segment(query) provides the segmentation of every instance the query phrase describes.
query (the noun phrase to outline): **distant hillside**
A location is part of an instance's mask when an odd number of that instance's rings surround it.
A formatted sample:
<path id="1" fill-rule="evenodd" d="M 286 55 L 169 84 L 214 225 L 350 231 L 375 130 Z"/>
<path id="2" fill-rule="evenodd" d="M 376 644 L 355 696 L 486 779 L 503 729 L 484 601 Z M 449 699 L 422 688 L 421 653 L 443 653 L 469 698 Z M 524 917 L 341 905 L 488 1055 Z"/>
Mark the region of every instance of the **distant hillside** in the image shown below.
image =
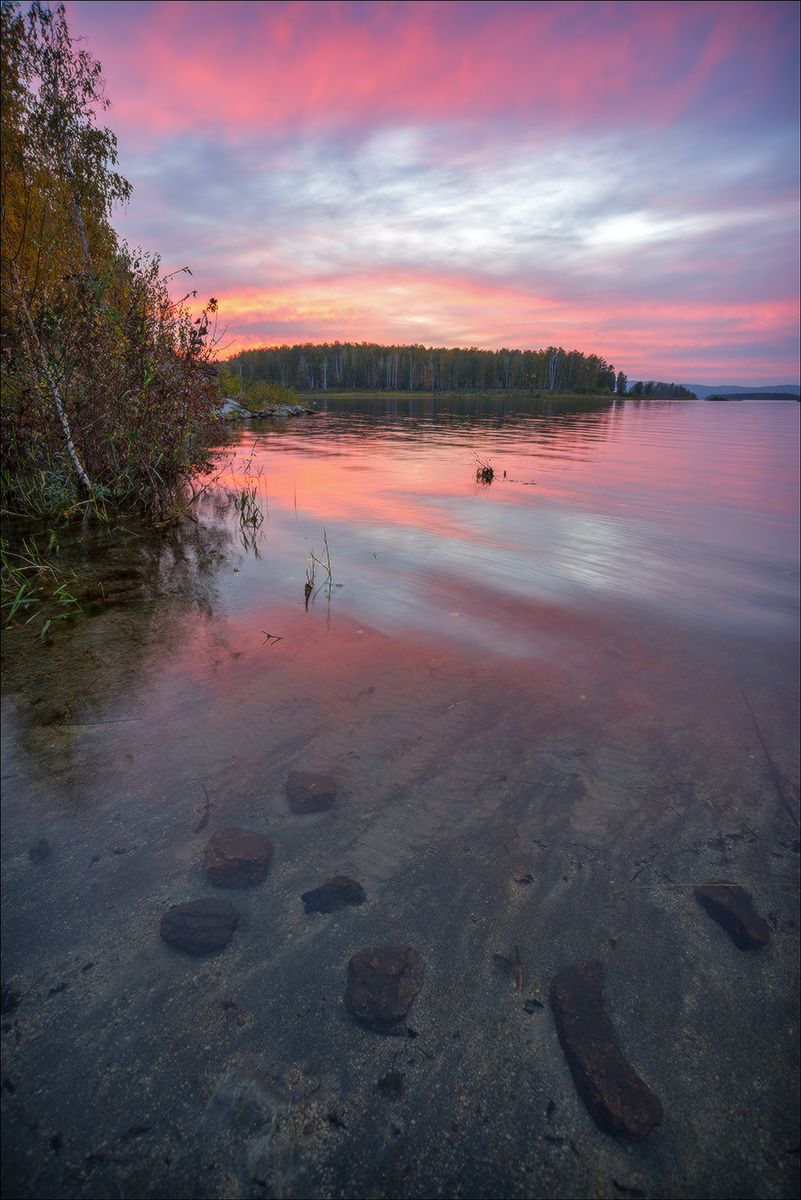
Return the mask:
<path id="1" fill-rule="evenodd" d="M 691 390 L 701 399 L 713 394 L 753 399 L 797 399 L 801 393 L 801 389 L 798 385 L 786 384 L 777 384 L 752 387 L 725 384 L 714 386 L 690 384 L 686 386 Z"/>

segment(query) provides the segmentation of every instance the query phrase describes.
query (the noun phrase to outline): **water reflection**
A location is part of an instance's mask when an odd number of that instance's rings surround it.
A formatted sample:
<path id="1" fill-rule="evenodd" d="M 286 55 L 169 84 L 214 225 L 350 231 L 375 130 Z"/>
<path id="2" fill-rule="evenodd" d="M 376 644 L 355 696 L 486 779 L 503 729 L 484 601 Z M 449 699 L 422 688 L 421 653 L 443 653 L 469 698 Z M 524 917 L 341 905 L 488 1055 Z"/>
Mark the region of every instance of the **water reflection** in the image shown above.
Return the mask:
<path id="1" fill-rule="evenodd" d="M 5 631 L 3 668 L 6 693 L 21 698 L 15 706 L 16 736 L 38 778 L 55 784 L 64 804 L 80 809 L 91 803 L 97 773 L 107 775 L 111 765 L 86 747 L 86 735 L 94 728 L 140 721 L 153 662 L 172 654 L 172 642 L 185 639 L 187 620 L 208 626 L 216 619 L 219 599 L 217 577 L 224 568 L 235 534 L 225 519 L 230 506 L 222 502 L 203 523 L 188 518 L 158 534 L 131 521 L 117 527 L 91 522 L 59 530 L 58 570 L 68 576 L 81 614 L 39 646 L 26 625 Z M 40 543 L 43 551 L 50 538 L 49 528 L 25 530 L 29 544 Z"/>
<path id="2" fill-rule="evenodd" d="M 792 508 L 799 484 L 791 457 L 758 405 L 752 405 L 748 427 L 740 420 L 723 432 L 707 406 L 663 403 L 648 409 L 612 405 L 592 414 L 570 412 L 555 418 L 511 414 L 504 425 L 462 417 L 442 428 L 432 421 L 397 419 L 377 422 L 361 414 L 310 417 L 301 427 L 247 433 L 224 473 L 225 485 L 238 494 L 252 488 L 261 512 L 277 514 L 268 532 L 274 560 L 288 556 L 298 535 L 311 541 L 329 530 L 341 581 L 346 581 L 348 601 L 376 621 L 404 613 L 409 627 L 444 620 L 426 609 L 418 593 L 428 575 L 448 577 L 458 589 L 489 578 L 500 593 L 583 607 L 612 596 L 682 612 L 693 620 L 786 622 L 797 600 L 791 574 L 798 568 Z M 474 453 L 492 461 L 496 479 L 489 489 L 474 483 Z M 254 542 L 262 551 L 268 531 L 264 525 Z M 792 423 L 795 409 L 773 405 Z"/>
<path id="3" fill-rule="evenodd" d="M 790 1194 L 797 1048 L 797 756 L 796 571 L 792 406 L 772 426 L 759 406 L 661 405 L 564 413 L 318 415 L 301 424 L 246 430 L 193 520 L 156 539 L 137 529 L 77 536 L 71 554 L 88 614 L 42 646 L 24 628 L 7 632 L 4 761 L 4 981 L 18 1001 L 5 1024 L 8 1116 L 4 1164 L 10 1195 L 397 1196 L 472 1195 L 611 1195 L 611 1180 L 650 1195 Z M 667 1112 L 664 1128 L 640 1146 L 623 1145 L 596 1129 L 577 1096 L 547 1010 L 549 979 L 566 965 L 598 957 L 620 1042 Z M 202 848 L 214 829 L 234 825 L 265 833 L 277 848 L 267 880 L 234 896 L 241 924 L 221 955 L 192 960 L 159 941 L 159 918 L 171 906 L 209 893 Z M 419 951 L 427 973 L 413 1009 L 414 1039 L 383 1038 L 354 1024 L 341 1005 L 348 958 L 368 945 L 409 944 Z M 757 954 L 742 954 L 692 901 L 692 884 L 719 877 L 741 881 L 771 925 L 772 945 Z M 322 771 L 337 778 L 338 801 L 327 813 L 293 814 L 284 795 L 289 771 Z M 366 904 L 332 915 L 306 914 L 300 896 L 339 873 L 363 885 Z M 306 596 L 310 555 L 322 559 L 327 539 L 333 580 Z M 518 946 L 524 991 L 496 969 Z M 496 467 L 492 487 L 476 487 L 474 450 Z M 388 1098 L 376 1085 L 390 1071 L 403 1072 L 403 1097 Z M 752 705 L 776 769 L 773 777 L 740 690 Z M 46 838 L 51 855 L 30 855 Z"/>

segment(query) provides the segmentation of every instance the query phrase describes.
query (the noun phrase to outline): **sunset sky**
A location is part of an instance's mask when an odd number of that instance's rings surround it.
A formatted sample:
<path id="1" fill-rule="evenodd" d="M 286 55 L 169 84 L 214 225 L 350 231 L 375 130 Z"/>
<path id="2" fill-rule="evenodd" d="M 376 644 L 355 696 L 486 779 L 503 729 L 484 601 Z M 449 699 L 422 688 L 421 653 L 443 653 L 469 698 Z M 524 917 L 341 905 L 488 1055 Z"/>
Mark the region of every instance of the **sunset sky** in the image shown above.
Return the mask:
<path id="1" fill-rule="evenodd" d="M 340 340 L 536 348 L 553 344 L 601 354 L 630 377 L 692 383 L 798 383 L 798 5 L 794 2 L 433 2 L 146 2 L 69 0 L 69 28 L 101 62 L 111 106 L 104 120 L 118 136 L 121 170 L 135 187 L 128 209 L 114 218 L 123 238 L 161 254 L 167 270 L 189 264 L 201 299 L 219 298 L 225 354 L 249 346 Z"/>

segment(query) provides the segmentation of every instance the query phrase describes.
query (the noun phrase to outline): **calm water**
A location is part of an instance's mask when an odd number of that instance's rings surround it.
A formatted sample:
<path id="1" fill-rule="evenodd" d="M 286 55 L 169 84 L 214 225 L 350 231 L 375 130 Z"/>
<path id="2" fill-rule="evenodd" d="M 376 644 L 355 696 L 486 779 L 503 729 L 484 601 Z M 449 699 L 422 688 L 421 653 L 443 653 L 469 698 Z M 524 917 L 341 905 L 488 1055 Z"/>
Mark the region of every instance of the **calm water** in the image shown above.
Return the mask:
<path id="1" fill-rule="evenodd" d="M 42 646 L 30 627 L 5 632 L 3 984 L 19 1003 L 4 1018 L 5 1187 L 14 1196 L 788 1196 L 797 1188 L 798 937 L 798 404 L 623 403 L 585 410 L 446 412 L 383 402 L 361 412 L 328 411 L 278 427 L 262 423 L 242 433 L 192 519 L 159 538 L 135 528 L 60 530 L 61 564 L 74 570 L 84 614 Z M 576 1094 L 547 1005 L 553 973 L 591 958 L 602 959 L 608 1006 L 624 1053 L 663 1102 L 665 1122 L 639 1145 L 599 1132 Z M 349 956 L 372 945 L 416 946 L 427 974 L 409 1017 L 415 1038 L 386 1038 L 355 1025 L 341 1003 Z M 275 860 L 263 885 L 234 893 L 208 887 L 202 865 L 205 839 L 225 824 L 259 830 L 275 842 Z M 232 899 L 241 923 L 224 952 L 195 959 L 161 943 L 158 920 L 171 906 L 206 894 Z M 770 948 L 743 954 L 694 902 L 691 885 L 725 877 L 746 887 L 773 930 Z M 283 790 L 290 770 L 332 773 L 340 793 L 329 813 L 292 815 Z M 368 903 L 330 915 L 305 915 L 299 895 L 339 872 L 361 881 Z M 512 956 L 517 945 L 525 968 L 522 994 L 495 955 Z M 401 1097 L 376 1089 L 388 1070 L 404 1075 Z M 475 481 L 479 458 L 496 472 L 490 486 Z M 30 856 L 43 837 L 52 852 Z"/>

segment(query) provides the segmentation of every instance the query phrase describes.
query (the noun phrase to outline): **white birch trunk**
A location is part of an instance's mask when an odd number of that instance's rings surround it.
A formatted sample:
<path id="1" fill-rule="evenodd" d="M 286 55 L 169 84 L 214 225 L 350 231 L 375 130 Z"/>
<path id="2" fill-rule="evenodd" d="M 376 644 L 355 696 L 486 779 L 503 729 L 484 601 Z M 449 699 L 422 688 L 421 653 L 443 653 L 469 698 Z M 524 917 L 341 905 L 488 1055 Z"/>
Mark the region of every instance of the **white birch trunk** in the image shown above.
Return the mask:
<path id="1" fill-rule="evenodd" d="M 67 142 L 66 130 L 63 122 L 60 118 L 60 130 L 66 168 L 68 173 L 72 190 L 78 228 L 86 259 L 90 272 L 94 271 L 92 259 L 88 245 L 80 200 Z M 58 78 L 54 82 L 54 92 L 57 110 L 59 105 L 58 88 Z"/>
<path id="2" fill-rule="evenodd" d="M 33 345 L 37 348 L 42 365 L 43 372 L 51 392 L 65 439 L 67 449 L 80 483 L 81 489 L 91 496 L 92 486 L 78 455 L 71 437 L 71 431 L 56 382 L 48 366 L 45 351 L 38 337 L 27 305 L 15 262 L 12 258 L 10 262 L 19 298 L 26 320 Z"/>

